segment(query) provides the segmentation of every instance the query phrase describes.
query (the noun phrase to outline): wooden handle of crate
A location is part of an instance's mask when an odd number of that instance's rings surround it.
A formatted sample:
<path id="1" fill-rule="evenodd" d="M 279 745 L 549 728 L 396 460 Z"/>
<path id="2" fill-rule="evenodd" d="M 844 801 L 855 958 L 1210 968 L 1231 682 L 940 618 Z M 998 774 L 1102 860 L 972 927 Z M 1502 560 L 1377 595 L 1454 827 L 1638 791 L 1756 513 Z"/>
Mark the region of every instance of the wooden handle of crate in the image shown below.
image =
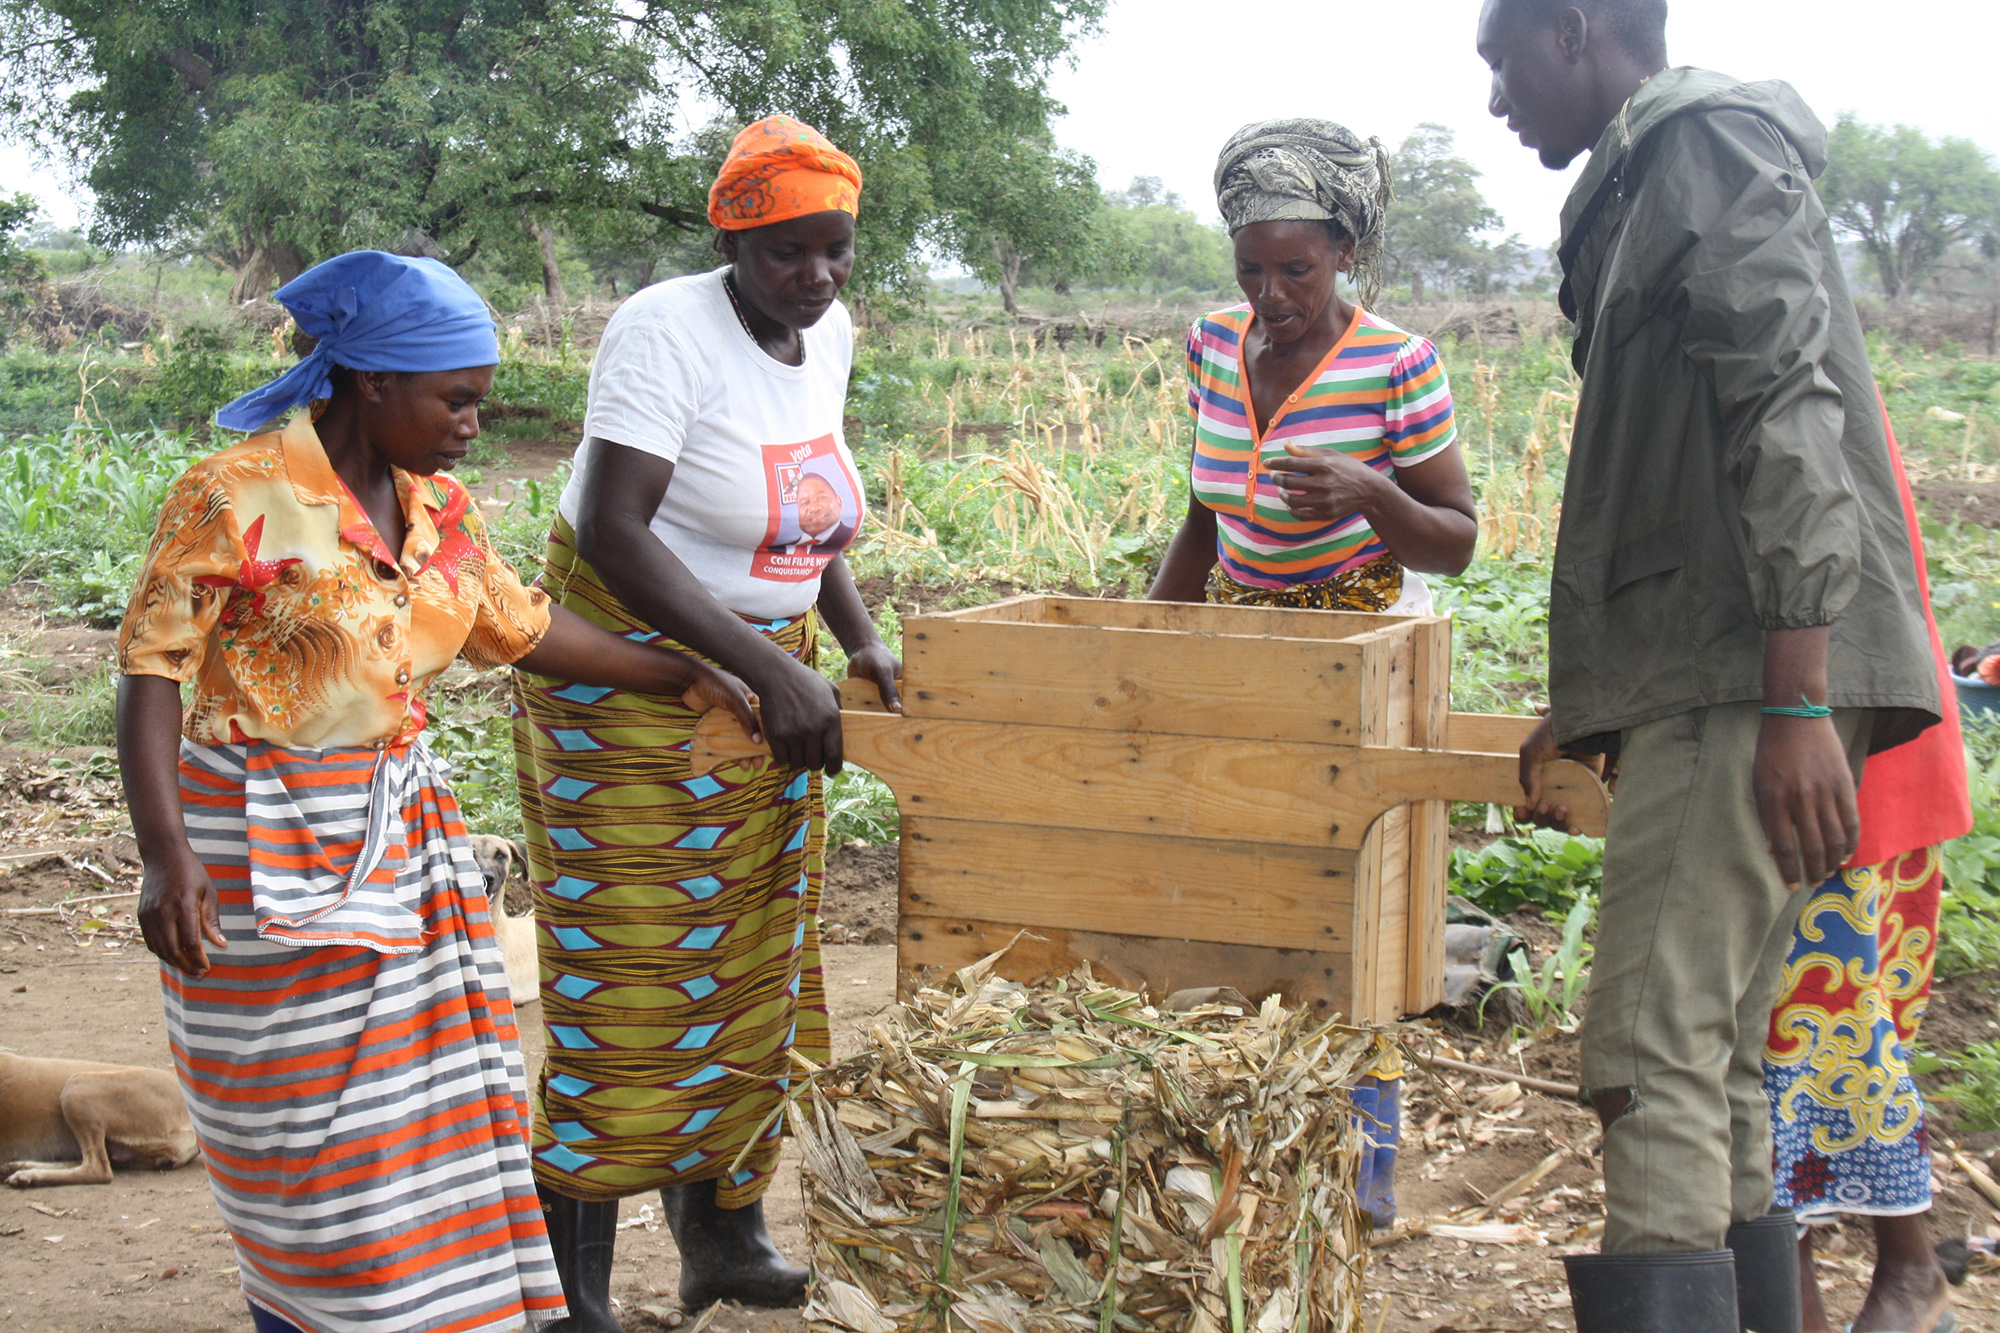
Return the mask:
<path id="1" fill-rule="evenodd" d="M 770 754 L 768 745 L 745 734 L 727 709 L 717 708 L 705 714 L 698 724 L 691 746 L 690 769 L 694 776 L 703 776 L 722 764 Z M 840 682 L 841 710 L 844 738 L 863 741 L 884 723 L 900 724 L 900 715 L 890 713 L 872 681 L 850 677 Z M 858 761 L 860 756 L 849 754 Z"/>
<path id="2" fill-rule="evenodd" d="M 1428 799 L 1516 806 L 1523 801 L 1517 754 L 1419 750 L 1388 747 L 1362 747 L 1360 764 L 1341 773 L 1336 781 L 1350 792 L 1375 798 L 1386 804 Z M 1608 820 L 1610 797 L 1599 777 L 1586 766 L 1568 758 L 1545 762 L 1542 771 L 1544 797 L 1551 805 L 1568 808 L 1571 822 L 1583 833 L 1603 837 Z"/>
<path id="3" fill-rule="evenodd" d="M 1035 727 L 939 719 L 912 719 L 886 713 L 877 701 L 872 710 L 842 709 L 845 757 L 915 800 L 956 798 L 961 805 L 972 788 L 995 783 L 980 799 L 1008 797 L 1011 816 L 981 803 L 981 816 L 1005 823 L 1048 823 L 1050 802 L 1089 800 L 1094 816 L 1118 816 L 1111 825 L 1078 818 L 1077 827 L 1123 827 L 1137 805 L 1145 808 L 1145 827 L 1154 828 L 1163 811 L 1149 804 L 1188 795 L 1187 784 L 1230 779 L 1246 767 L 1263 771 L 1291 811 L 1282 836 L 1269 827 L 1275 841 L 1308 846 L 1329 803 L 1347 811 L 1332 818 L 1354 838 L 1380 813 L 1403 803 L 1433 799 L 1513 805 L 1521 801 L 1517 755 L 1380 747 L 1323 747 Z M 1594 772 L 1571 760 L 1556 760 L 1544 767 L 1544 789 L 1551 803 L 1568 808 L 1572 823 L 1585 833 L 1602 835 L 1608 818 L 1609 798 Z M 750 741 L 727 710 L 715 710 L 701 719 L 691 745 L 690 770 L 699 776 L 724 763 L 769 753 L 764 743 Z M 905 782 L 917 783 L 918 791 L 904 793 Z"/>

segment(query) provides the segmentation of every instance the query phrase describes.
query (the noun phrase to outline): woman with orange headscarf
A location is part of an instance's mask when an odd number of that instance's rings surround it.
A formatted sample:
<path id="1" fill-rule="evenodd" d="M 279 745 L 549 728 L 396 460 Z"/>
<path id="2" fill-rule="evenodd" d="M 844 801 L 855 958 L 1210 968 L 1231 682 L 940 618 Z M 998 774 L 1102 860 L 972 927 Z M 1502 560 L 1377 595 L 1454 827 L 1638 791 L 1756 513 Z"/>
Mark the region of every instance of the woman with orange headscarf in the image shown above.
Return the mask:
<path id="1" fill-rule="evenodd" d="M 759 696 L 770 755 L 693 778 L 683 766 L 697 714 L 676 701 L 525 675 L 517 689 L 516 744 L 539 936 L 548 1059 L 534 1100 L 533 1162 L 571 1314 L 563 1333 L 615 1333 L 608 1288 L 619 1198 L 658 1189 L 681 1256 L 680 1296 L 690 1310 L 724 1299 L 776 1307 L 801 1300 L 807 1272 L 784 1262 L 766 1232 L 760 1202 L 777 1162 L 791 1051 L 824 1062 L 830 1051 L 815 918 L 824 857 L 820 776 L 841 767 L 838 691 L 811 666 L 822 619 L 848 653 L 850 673 L 874 680 L 893 708 L 899 664 L 876 634 L 841 555 L 863 517 L 863 492 L 841 432 L 853 326 L 837 295 L 851 273 L 860 170 L 812 128 L 778 115 L 742 131 L 709 194 L 724 268 L 647 287 L 613 314 L 592 365 L 584 434 L 548 545 L 544 584 L 558 604 L 621 635 L 695 653 L 740 678 Z"/>

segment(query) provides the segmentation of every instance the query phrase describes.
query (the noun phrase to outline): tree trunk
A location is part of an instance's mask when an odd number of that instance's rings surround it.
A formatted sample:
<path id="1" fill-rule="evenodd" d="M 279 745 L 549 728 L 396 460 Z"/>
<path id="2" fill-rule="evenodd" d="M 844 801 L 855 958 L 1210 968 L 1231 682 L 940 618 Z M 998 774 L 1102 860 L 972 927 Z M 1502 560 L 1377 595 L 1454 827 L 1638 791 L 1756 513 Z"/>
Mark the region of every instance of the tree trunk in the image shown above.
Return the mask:
<path id="1" fill-rule="evenodd" d="M 1423 275 L 1420 269 L 1412 267 L 1409 275 L 1413 304 L 1423 303 L 1425 297 L 1425 285 Z"/>
<path id="2" fill-rule="evenodd" d="M 276 279 L 281 287 L 299 276 L 310 266 L 305 257 L 297 248 L 286 242 L 275 242 L 270 248 Z"/>
<path id="3" fill-rule="evenodd" d="M 229 297 L 231 305 L 238 305 L 254 300 L 273 289 L 273 269 L 267 247 L 260 244 L 252 247 L 249 255 L 237 272 Z"/>
<path id="4" fill-rule="evenodd" d="M 1892 307 L 1899 306 L 1904 295 L 1906 284 L 1900 255 L 1896 246 L 1891 243 L 1864 242 L 1876 262 L 1878 275 L 1886 302 Z"/>
<path id="5" fill-rule="evenodd" d="M 557 261 L 554 230 L 545 220 L 528 216 L 524 213 L 528 226 L 538 243 L 546 298 L 553 307 L 561 308 L 567 305 L 565 289 Z"/>
<path id="6" fill-rule="evenodd" d="M 248 256 L 237 271 L 229 298 L 232 304 L 241 304 L 261 298 L 300 275 L 308 266 L 297 248 L 286 242 L 259 242 L 252 245 Z"/>
<path id="7" fill-rule="evenodd" d="M 996 242 L 995 251 L 1000 267 L 1000 288 L 1005 312 L 1011 316 L 1018 316 L 1019 312 L 1016 296 L 1019 276 L 1023 261 L 1021 256 L 1009 245 L 1004 242 Z"/>

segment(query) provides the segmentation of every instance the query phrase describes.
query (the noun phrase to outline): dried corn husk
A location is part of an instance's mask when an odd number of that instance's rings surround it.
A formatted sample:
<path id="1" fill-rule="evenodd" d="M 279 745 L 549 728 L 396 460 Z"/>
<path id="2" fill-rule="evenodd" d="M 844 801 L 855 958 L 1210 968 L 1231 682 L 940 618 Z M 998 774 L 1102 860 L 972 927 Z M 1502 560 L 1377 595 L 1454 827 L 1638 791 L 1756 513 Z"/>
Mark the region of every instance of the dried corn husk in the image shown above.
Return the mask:
<path id="1" fill-rule="evenodd" d="M 873 1033 L 872 1048 L 813 1073 L 790 1111 L 799 1147 L 816 1286 L 805 1316 L 816 1329 L 866 1333 L 969 1329 L 974 1333 L 1225 1333 L 1355 1333 L 1370 1233 L 1353 1191 L 1361 1144 L 1343 1088 L 1371 1064 L 1374 1032 L 1317 1021 L 1272 999 L 1257 1007 L 1219 999 L 1179 1012 L 1154 1009 L 1139 995 L 1098 985 L 1086 969 L 1062 981 L 1030 987 L 991 977 L 992 957 L 940 987 L 924 987 Z"/>

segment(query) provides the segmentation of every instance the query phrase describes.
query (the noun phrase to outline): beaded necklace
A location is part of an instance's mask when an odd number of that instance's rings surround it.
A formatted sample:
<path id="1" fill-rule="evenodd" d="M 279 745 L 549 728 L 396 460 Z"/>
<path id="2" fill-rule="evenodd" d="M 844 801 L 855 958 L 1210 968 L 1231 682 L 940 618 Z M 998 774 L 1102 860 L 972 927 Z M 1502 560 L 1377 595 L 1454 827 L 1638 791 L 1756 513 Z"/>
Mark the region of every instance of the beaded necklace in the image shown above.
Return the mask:
<path id="1" fill-rule="evenodd" d="M 733 267 L 723 275 L 723 285 L 731 306 L 745 332 L 749 335 L 754 343 L 759 342 L 743 308 L 735 289 Z"/>
<path id="2" fill-rule="evenodd" d="M 746 333 L 761 350 L 765 350 L 749 321 L 735 287 L 732 267 L 724 273 L 723 284 L 732 309 Z M 804 363 L 804 341 L 802 336 L 799 340 L 801 359 L 800 365 Z"/>

